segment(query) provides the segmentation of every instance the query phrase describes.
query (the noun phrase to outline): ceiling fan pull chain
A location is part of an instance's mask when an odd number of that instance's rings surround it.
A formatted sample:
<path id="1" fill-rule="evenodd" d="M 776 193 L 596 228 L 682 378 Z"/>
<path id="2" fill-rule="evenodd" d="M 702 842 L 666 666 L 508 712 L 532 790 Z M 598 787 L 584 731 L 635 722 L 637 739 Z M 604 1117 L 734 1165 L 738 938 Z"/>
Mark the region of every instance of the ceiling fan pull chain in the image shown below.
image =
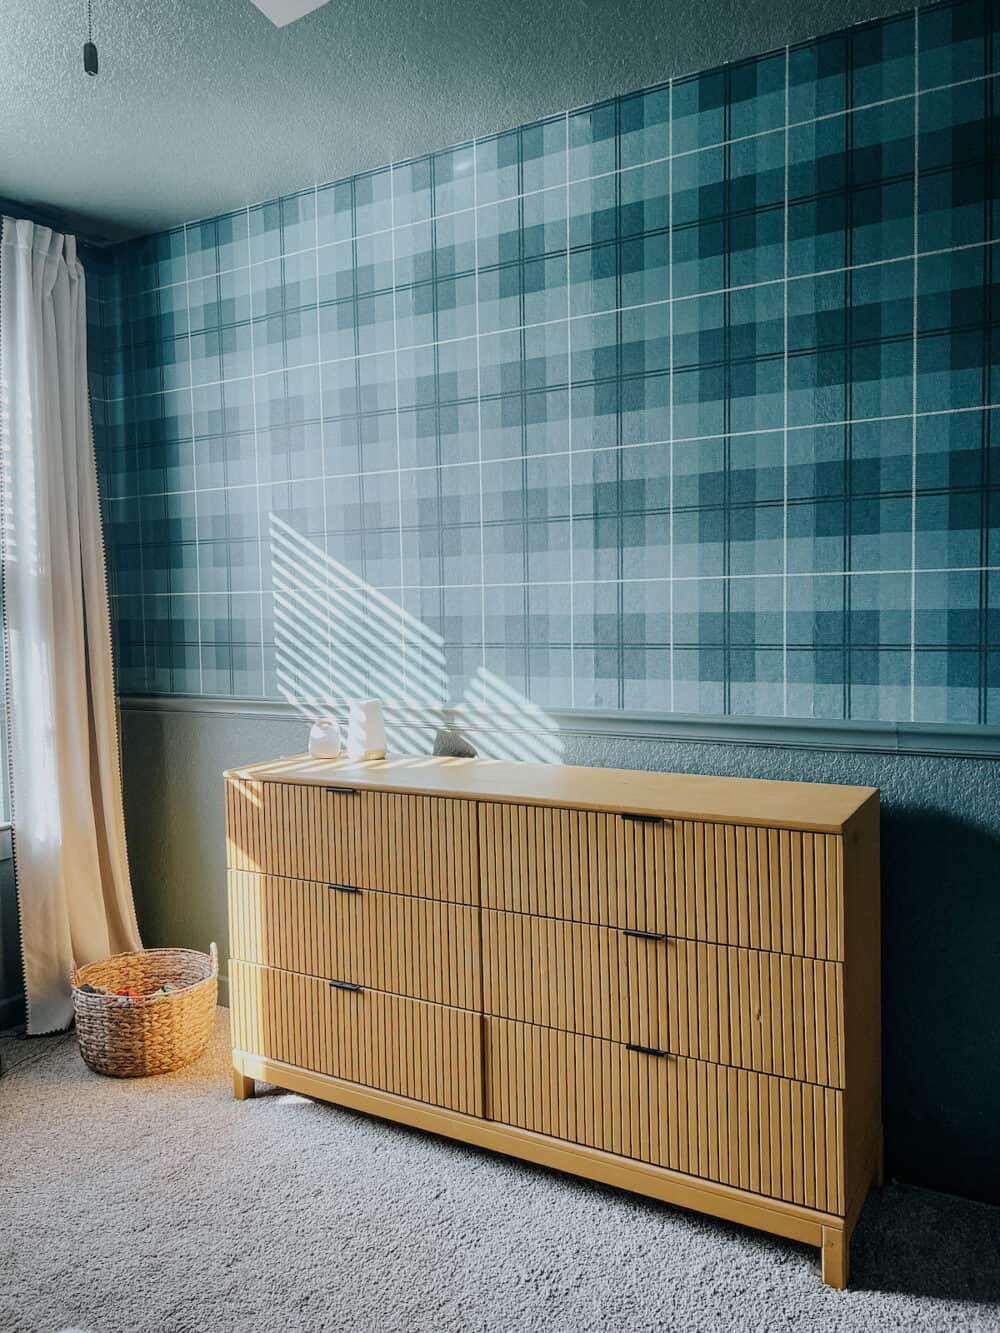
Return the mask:
<path id="1" fill-rule="evenodd" d="M 93 41 L 92 28 L 92 0 L 87 0 L 87 39 L 83 49 L 84 69 L 86 74 L 93 77 L 98 74 L 99 65 L 97 48 Z"/>

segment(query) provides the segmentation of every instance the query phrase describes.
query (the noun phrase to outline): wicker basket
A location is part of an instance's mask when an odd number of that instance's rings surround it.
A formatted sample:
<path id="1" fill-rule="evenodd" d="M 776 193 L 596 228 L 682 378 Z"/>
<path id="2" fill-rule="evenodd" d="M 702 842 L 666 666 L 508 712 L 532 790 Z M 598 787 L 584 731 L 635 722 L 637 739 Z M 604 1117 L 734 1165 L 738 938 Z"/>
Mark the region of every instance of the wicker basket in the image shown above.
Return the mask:
<path id="1" fill-rule="evenodd" d="M 210 955 L 186 949 L 158 949 L 120 954 L 78 969 L 74 966 L 72 978 L 76 1029 L 82 1058 L 94 1072 L 117 1077 L 139 1077 L 175 1071 L 196 1060 L 204 1052 L 212 1031 L 217 998 L 218 956 L 215 943 L 210 946 Z M 113 991 L 135 991 L 144 998 L 121 998 L 84 992 L 79 988 L 86 983 Z M 176 989 L 162 996 L 149 995 L 166 982 Z"/>

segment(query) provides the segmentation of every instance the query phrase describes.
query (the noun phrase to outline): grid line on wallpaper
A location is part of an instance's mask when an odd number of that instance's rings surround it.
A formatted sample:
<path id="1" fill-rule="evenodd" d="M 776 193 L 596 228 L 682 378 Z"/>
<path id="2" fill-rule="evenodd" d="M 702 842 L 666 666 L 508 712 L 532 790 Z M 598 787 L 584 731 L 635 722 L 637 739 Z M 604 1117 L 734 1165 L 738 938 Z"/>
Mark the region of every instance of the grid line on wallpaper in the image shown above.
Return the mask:
<path id="1" fill-rule="evenodd" d="M 264 573 L 262 547 L 259 539 L 256 550 L 257 560 L 258 584 L 257 590 L 260 654 L 259 663 L 255 664 L 248 653 L 231 651 L 228 664 L 231 669 L 234 686 L 236 682 L 235 669 L 237 665 L 242 674 L 241 679 L 242 689 L 252 694 L 259 665 L 260 689 L 261 695 L 266 695 L 268 684 L 265 673 L 266 651 L 266 624 L 264 612 Z M 252 427 L 252 448 L 253 452 L 254 496 L 261 497 L 256 394 L 250 393 L 250 412 Z M 247 290 L 248 313 L 253 327 L 254 320 L 252 272 L 249 250 L 247 246 L 246 269 L 248 277 Z M 256 374 L 253 338 L 249 345 L 249 362 L 251 383 L 255 382 Z M 249 646 L 230 636 L 228 641 L 232 647 L 245 648 Z M 222 658 L 222 683 L 224 687 L 226 662 Z M 325 475 L 322 479 L 324 499 L 324 520 L 325 516 Z M 248 236 L 249 230 L 250 211 L 248 207 L 246 214 Z M 187 231 L 185 227 L 185 257 L 187 253 Z M 325 454 L 321 448 L 320 459 L 322 467 Z M 223 633 L 222 644 L 225 649 L 226 639 Z M 204 686 L 203 667 L 200 684 Z M 142 613 L 145 618 L 145 605 L 143 600 Z M 192 427 L 196 418 L 192 410 Z M 320 426 L 322 441 L 322 417 L 321 413 Z M 190 340 L 190 316 L 188 326 Z M 144 637 L 148 633 L 144 627 Z M 230 604 L 230 616 L 233 608 Z M 169 660 L 165 665 L 170 666 Z"/>
<path id="2" fill-rule="evenodd" d="M 572 665 L 575 653 L 574 614 L 575 605 L 574 586 L 574 553 L 573 510 L 571 505 L 568 522 L 569 615 L 568 620 L 569 646 L 569 704 L 575 707 L 576 695 L 576 679 Z M 567 375 L 567 403 L 566 420 L 567 466 L 569 495 L 573 496 L 573 425 L 572 374 L 570 369 Z M 565 189 L 566 235 L 566 261 L 568 274 L 571 260 L 571 236 L 570 225 L 572 197 L 571 193 L 570 172 L 567 165 Z M 572 288 L 567 280 L 566 287 L 566 355 L 568 368 L 572 367 Z M 571 151 L 569 112 L 565 118 L 564 149 L 568 165 Z M 668 160 L 668 246 L 670 197 L 669 177 L 670 165 Z M 479 331 L 477 302 L 477 340 Z M 480 453 L 482 435 L 480 421 Z M 486 644 L 485 630 L 483 640 Z M 672 682 L 672 663 L 670 675 Z"/>
<path id="3" fill-rule="evenodd" d="M 788 332 L 788 284 L 790 153 L 790 50 L 786 49 L 785 56 L 784 117 L 785 125 L 783 149 L 783 290 L 782 337 L 782 602 L 782 715 L 788 715 L 788 609 L 787 576 L 789 567 L 788 554 Z"/>
<path id="4" fill-rule="evenodd" d="M 994 412 L 1000 397 L 998 90 L 1000 39 L 993 5 L 965 0 L 880 21 L 118 247 L 90 272 L 93 394 L 112 559 L 118 671 L 122 691 L 332 700 L 369 692 L 418 702 L 955 722 L 1000 722 L 1000 480 Z"/>
<path id="5" fill-rule="evenodd" d="M 909 674 L 909 715 L 912 720 L 916 714 L 916 654 L 917 634 L 916 611 L 917 529 L 918 446 L 917 441 L 918 400 L 918 356 L 919 261 L 920 243 L 919 229 L 920 129 L 920 100 L 916 98 L 914 104 L 914 145 L 912 251 L 913 255 L 911 301 L 911 410 L 912 414 L 910 483 L 911 487 L 910 510 L 910 651 Z M 914 42 L 914 84 L 919 89 L 919 41 Z"/>
<path id="6" fill-rule="evenodd" d="M 201 586 L 199 520 L 197 504 L 194 511 L 194 544 L 195 594 L 199 608 L 201 604 Z M 187 338 L 188 364 L 188 388 L 190 399 L 191 420 L 195 420 L 195 379 L 193 365 L 192 340 L 189 333 Z M 191 323 L 190 292 L 187 245 L 185 240 L 183 260 L 184 264 L 184 295 L 187 327 L 190 331 Z M 203 692 L 204 680 L 203 651 L 202 637 L 199 632 L 197 643 L 197 689 L 199 694 Z M 195 442 L 192 438 L 192 463 L 195 446 Z M 145 639 L 145 615 L 143 610 L 144 637 Z"/>

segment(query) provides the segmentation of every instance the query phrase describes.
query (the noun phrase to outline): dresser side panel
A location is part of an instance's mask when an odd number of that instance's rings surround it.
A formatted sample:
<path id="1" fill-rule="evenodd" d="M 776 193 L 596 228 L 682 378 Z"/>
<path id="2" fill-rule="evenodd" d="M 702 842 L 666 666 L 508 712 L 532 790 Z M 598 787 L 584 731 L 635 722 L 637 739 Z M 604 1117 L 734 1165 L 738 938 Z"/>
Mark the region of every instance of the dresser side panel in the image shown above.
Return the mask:
<path id="1" fill-rule="evenodd" d="M 844 986 L 845 1044 L 845 1126 L 848 1204 L 860 1206 L 880 1159 L 882 1130 L 881 963 L 880 801 L 877 792 L 853 819 L 844 836 L 845 851 Z"/>

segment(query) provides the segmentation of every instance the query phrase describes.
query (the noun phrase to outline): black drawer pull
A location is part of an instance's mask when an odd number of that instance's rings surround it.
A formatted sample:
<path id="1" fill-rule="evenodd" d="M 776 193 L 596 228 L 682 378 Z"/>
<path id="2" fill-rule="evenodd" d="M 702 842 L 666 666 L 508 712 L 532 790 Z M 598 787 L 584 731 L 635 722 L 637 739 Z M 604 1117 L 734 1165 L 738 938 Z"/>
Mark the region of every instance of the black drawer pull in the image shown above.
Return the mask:
<path id="1" fill-rule="evenodd" d="M 360 789 L 347 786 L 325 786 L 326 793 L 336 794 L 355 795 L 360 794 Z"/>
<path id="2" fill-rule="evenodd" d="M 329 985 L 334 988 L 352 992 L 359 992 L 363 989 L 360 985 L 342 980 L 330 980 Z"/>
<path id="3" fill-rule="evenodd" d="M 665 817 L 653 815 L 627 812 L 622 812 L 621 817 L 632 822 L 650 824 L 661 824 L 666 822 Z"/>
<path id="4" fill-rule="evenodd" d="M 629 937 L 654 941 L 662 941 L 667 938 L 667 934 L 628 928 L 623 928 L 620 933 L 625 936 Z"/>
<path id="5" fill-rule="evenodd" d="M 352 894 L 358 894 L 362 891 L 358 887 L 344 884 L 334 883 L 329 883 L 327 887 L 331 890 Z"/>
<path id="6" fill-rule="evenodd" d="M 630 1043 L 626 1043 L 626 1049 L 633 1052 L 656 1057 L 664 1057 L 669 1053 L 666 1051 L 638 1044 Z"/>

